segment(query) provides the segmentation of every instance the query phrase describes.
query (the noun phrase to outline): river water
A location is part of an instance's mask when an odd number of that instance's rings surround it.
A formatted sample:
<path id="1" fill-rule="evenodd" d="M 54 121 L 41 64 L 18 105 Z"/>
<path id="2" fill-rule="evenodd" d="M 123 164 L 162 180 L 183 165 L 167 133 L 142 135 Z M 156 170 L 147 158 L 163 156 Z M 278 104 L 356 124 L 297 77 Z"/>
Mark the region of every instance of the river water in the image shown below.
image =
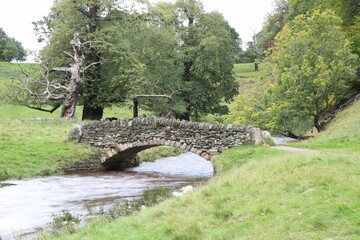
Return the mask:
<path id="1" fill-rule="evenodd" d="M 210 178 L 213 174 L 213 166 L 210 162 L 192 153 L 186 153 L 179 156 L 159 159 L 153 163 L 143 163 L 139 167 L 133 168 L 123 172 L 104 172 L 35 178 L 22 180 L 11 180 L 2 182 L 9 185 L 0 188 L 0 239 L 5 240 L 17 238 L 21 235 L 26 239 L 31 238 L 35 228 L 45 228 L 52 220 L 54 215 L 60 214 L 64 210 L 71 212 L 72 215 L 77 216 L 83 215 L 87 213 L 83 205 L 103 205 L 108 206 L 116 202 L 122 201 L 126 202 L 139 198 L 145 190 L 158 187 L 170 187 L 175 188 L 194 183 L 194 181 L 202 181 Z"/>

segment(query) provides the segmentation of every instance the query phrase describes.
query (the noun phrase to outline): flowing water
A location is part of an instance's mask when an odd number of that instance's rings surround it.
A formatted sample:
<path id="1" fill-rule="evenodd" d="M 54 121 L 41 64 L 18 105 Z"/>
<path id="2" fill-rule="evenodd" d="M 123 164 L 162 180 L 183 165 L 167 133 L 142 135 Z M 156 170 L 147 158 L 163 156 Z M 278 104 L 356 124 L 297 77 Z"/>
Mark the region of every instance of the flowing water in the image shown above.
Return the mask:
<path id="1" fill-rule="evenodd" d="M 68 211 L 75 216 L 86 214 L 86 210 L 83 205 L 102 205 L 109 206 L 115 202 L 135 200 L 141 196 L 144 190 L 159 187 L 169 187 L 176 188 L 185 185 L 192 184 L 196 181 L 200 181 L 210 178 L 213 174 L 213 166 L 210 162 L 192 153 L 186 153 L 178 156 L 160 159 L 152 163 L 143 163 L 138 167 L 130 169 L 124 172 L 104 172 L 35 178 L 23 180 L 11 180 L 3 182 L 8 186 L 0 187 L 0 239 L 4 240 L 13 239 L 21 235 L 25 236 L 25 239 L 30 238 L 35 228 L 43 228 L 52 221 L 54 215 L 60 214 L 64 210 Z"/>

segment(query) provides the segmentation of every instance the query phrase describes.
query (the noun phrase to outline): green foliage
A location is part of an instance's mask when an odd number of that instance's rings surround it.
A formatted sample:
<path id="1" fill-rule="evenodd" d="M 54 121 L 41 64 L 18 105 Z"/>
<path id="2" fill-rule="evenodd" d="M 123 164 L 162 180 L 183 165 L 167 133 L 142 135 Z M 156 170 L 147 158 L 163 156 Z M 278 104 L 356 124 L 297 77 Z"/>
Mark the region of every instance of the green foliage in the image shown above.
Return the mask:
<path id="1" fill-rule="evenodd" d="M 26 54 L 26 52 L 21 43 L 13 38 L 8 37 L 1 27 L 0 28 L 0 61 L 3 61 L 10 62 L 13 60 L 21 61 L 25 60 Z"/>
<path id="2" fill-rule="evenodd" d="M 263 63 L 259 64 L 259 71 L 254 72 L 254 63 L 250 63 L 248 64 L 236 64 L 234 67 L 234 71 L 236 74 L 236 79 L 239 85 L 239 94 L 235 98 L 234 102 L 229 105 L 230 110 L 229 114 L 225 116 L 225 123 L 232 124 L 237 124 L 250 125 L 258 127 L 265 129 L 265 124 L 268 123 L 268 116 L 263 115 L 261 118 L 260 115 L 263 114 L 264 104 L 262 100 L 265 96 L 267 86 L 269 85 L 269 81 L 268 70 L 269 67 L 267 63 Z"/>
<path id="3" fill-rule="evenodd" d="M 85 1 L 73 1 L 67 0 L 55 2 L 51 12 L 48 17 L 35 23 L 40 39 L 49 38 L 49 43 L 42 52 L 42 62 L 51 67 L 68 66 L 70 59 L 63 59 L 63 51 L 71 51 L 67 43 L 72 39 L 74 33 L 78 33 L 83 42 L 92 42 L 85 51 L 85 65 L 97 62 L 102 62 L 86 70 L 81 84 L 80 101 L 84 106 L 84 113 L 89 109 L 102 111 L 105 106 L 132 99 L 138 95 L 166 95 L 171 96 L 172 101 L 147 99 L 141 102 L 142 107 L 158 113 L 168 109 L 179 114 L 186 112 L 192 114 L 222 113 L 226 107 L 223 102 L 230 102 L 238 89 L 231 72 L 235 54 L 240 51 L 238 34 L 218 12 L 206 13 L 200 2 L 191 0 L 168 3 L 161 2 L 154 4 L 146 3 L 147 11 L 136 11 L 130 7 L 130 3 L 113 0 L 102 0 L 92 1 L 90 5 Z M 83 14 L 90 9 L 96 16 Z M 43 34 L 44 29 L 51 33 L 50 35 Z M 134 1 L 140 6 L 143 1 Z M 188 26 L 187 21 L 193 22 Z"/>
<path id="4" fill-rule="evenodd" d="M 80 222 L 80 218 L 72 215 L 69 211 L 67 211 L 63 210 L 60 214 L 53 215 L 53 221 L 49 224 L 48 229 L 48 234 L 59 237 L 63 234 L 70 234 L 75 233 L 76 229 Z"/>
<path id="5" fill-rule="evenodd" d="M 270 113 L 271 121 L 275 124 L 270 128 L 275 130 L 286 129 L 292 130 L 301 122 L 307 122 L 312 116 L 314 126 L 321 130 L 320 122 L 340 101 L 347 97 L 351 96 L 350 81 L 355 77 L 354 67 L 356 60 L 356 56 L 351 53 L 348 42 L 340 30 L 339 25 L 342 21 L 330 11 L 321 12 L 316 10 L 310 15 L 301 15 L 295 18 L 295 20 L 285 26 L 281 32 L 276 37 L 277 44 L 269 53 L 269 61 L 272 67 L 272 82 L 268 89 L 269 98 L 264 100 L 269 102 L 268 103 L 265 113 Z"/>
<path id="6" fill-rule="evenodd" d="M 230 102 L 238 90 L 231 72 L 235 58 L 235 54 L 238 50 L 239 44 L 238 34 L 229 25 L 222 15 L 216 12 L 206 13 L 199 1 L 189 0 L 184 1 L 178 1 L 173 5 L 169 5 L 159 4 L 157 14 L 162 8 L 163 14 L 172 13 L 174 23 L 171 27 L 174 36 L 178 37 L 176 40 L 175 57 L 177 73 L 173 78 L 173 81 L 177 87 L 175 95 L 181 99 L 186 108 L 186 115 L 193 114 L 197 119 L 201 114 L 205 115 L 209 113 L 221 113 L 224 109 L 223 102 Z M 166 12 L 164 6 L 168 8 Z M 163 28 L 168 27 L 165 24 Z"/>
<path id="7" fill-rule="evenodd" d="M 360 16 L 360 10 L 357 0 L 344 0 L 340 1 L 336 0 L 328 0 L 324 1 L 320 0 L 289 0 L 289 14 L 288 21 L 294 20 L 296 16 L 303 14 L 310 13 L 318 9 L 323 10 L 331 10 L 335 12 L 337 16 L 342 19 L 341 26 L 343 31 L 347 37 L 352 43 L 351 47 L 353 52 L 359 55 L 359 44 L 357 40 L 358 31 L 356 31 L 357 24 L 357 20 Z"/>
<path id="8" fill-rule="evenodd" d="M 279 0 L 275 1 L 275 9 L 271 14 L 270 13 L 266 19 L 262 29 L 258 35 L 258 46 L 263 52 L 269 48 L 273 47 L 275 43 L 275 36 L 280 32 L 287 21 L 288 20 L 289 8 L 289 1 L 287 0 Z"/>

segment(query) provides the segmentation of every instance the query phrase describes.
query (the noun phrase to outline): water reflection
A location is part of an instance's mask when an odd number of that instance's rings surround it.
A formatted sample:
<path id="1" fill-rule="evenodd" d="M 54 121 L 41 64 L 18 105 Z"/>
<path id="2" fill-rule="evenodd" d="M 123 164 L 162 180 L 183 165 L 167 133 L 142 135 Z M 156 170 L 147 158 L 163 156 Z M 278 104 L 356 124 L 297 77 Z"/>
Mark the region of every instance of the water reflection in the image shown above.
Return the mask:
<path id="1" fill-rule="evenodd" d="M 63 210 L 70 211 L 74 216 L 78 215 L 85 214 L 84 204 L 102 204 L 106 205 L 118 201 L 125 201 L 132 200 L 140 196 L 146 189 L 163 186 L 164 187 L 178 187 L 192 182 L 196 179 L 205 179 L 213 176 L 213 167 L 210 162 L 192 153 L 187 153 L 176 157 L 165 158 L 157 160 L 153 163 L 145 163 L 136 168 L 130 169 L 125 172 L 106 172 L 86 174 L 79 174 L 63 176 L 56 176 L 23 180 L 15 180 L 7 181 L 4 183 L 13 184 L 0 188 L 0 235 L 3 240 L 14 238 L 18 233 L 30 232 L 36 227 L 44 227 L 47 223 L 51 222 L 53 214 L 58 214 Z"/>

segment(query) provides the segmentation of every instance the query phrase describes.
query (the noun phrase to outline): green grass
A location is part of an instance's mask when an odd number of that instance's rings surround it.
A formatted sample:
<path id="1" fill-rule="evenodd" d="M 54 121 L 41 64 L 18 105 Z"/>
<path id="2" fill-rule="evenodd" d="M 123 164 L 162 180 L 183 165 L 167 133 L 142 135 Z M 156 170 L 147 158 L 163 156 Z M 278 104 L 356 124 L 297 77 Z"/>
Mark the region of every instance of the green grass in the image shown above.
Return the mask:
<path id="1" fill-rule="evenodd" d="M 0 78 L 1 80 L 14 79 L 18 79 L 22 77 L 24 77 L 24 75 L 21 70 L 21 68 L 28 70 L 33 64 L 24 63 L 14 64 L 15 63 L 0 62 Z"/>
<path id="2" fill-rule="evenodd" d="M 148 149 L 147 149 L 139 153 L 138 152 L 139 161 L 142 162 L 153 162 L 158 159 L 171 156 L 176 156 L 181 154 L 185 152 L 184 151 L 178 148 L 171 147 L 167 146 L 158 146 L 160 147 L 156 147 Z"/>
<path id="3" fill-rule="evenodd" d="M 66 142 L 67 136 L 75 122 L 61 120 L 56 112 L 51 115 L 47 113 L 31 110 L 25 107 L 10 105 L 0 105 L 0 139 L 0 179 L 11 178 L 20 178 L 58 173 L 62 165 L 78 160 L 84 159 L 95 152 L 95 150 L 80 144 Z"/>
<path id="4" fill-rule="evenodd" d="M 316 138 L 295 145 L 309 148 L 317 148 L 341 151 L 352 151 L 360 153 L 360 100 L 352 106 L 339 113 L 335 119 L 327 126 L 326 130 L 317 135 Z"/>
<path id="5" fill-rule="evenodd" d="M 234 67 L 233 71 L 235 75 L 235 76 L 248 77 L 257 76 L 258 72 L 255 72 L 254 69 L 254 63 L 247 63 L 243 64 L 235 64 Z M 259 69 L 261 70 L 261 64 Z"/>

